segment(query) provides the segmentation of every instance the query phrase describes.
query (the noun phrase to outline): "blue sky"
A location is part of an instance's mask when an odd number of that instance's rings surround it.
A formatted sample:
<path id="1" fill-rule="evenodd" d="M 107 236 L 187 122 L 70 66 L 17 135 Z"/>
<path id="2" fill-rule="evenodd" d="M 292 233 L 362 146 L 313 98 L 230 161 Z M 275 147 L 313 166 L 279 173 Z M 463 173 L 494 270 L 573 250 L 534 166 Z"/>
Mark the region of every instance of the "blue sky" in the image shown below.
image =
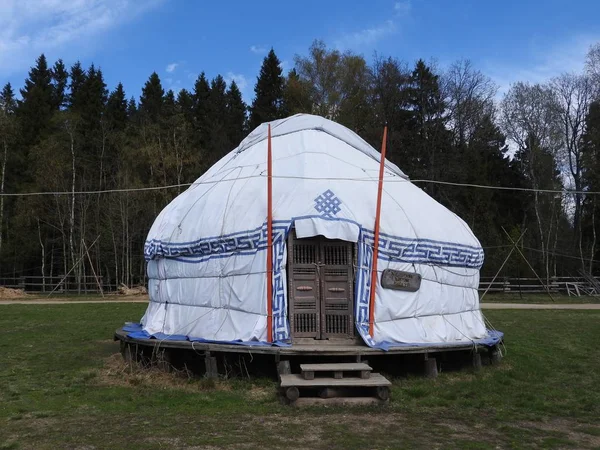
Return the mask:
<path id="1" fill-rule="evenodd" d="M 470 58 L 475 66 L 494 79 L 503 92 L 515 81 L 542 82 L 562 72 L 581 71 L 589 45 L 600 41 L 600 2 L 596 0 L 513 0 L 493 1 L 471 0 L 306 0 L 298 2 L 264 0 L 256 1 L 232 0 L 228 2 L 173 0 L 0 0 L 0 83 L 10 82 L 21 88 L 29 67 L 40 53 L 44 52 L 52 62 L 61 57 L 68 66 L 79 59 L 86 66 L 93 62 L 102 68 L 110 90 L 121 80 L 129 96 L 140 97 L 141 87 L 153 70 L 159 74 L 166 88 L 190 88 L 199 72 L 205 71 L 210 78 L 220 72 L 227 80 L 236 79 L 248 101 L 252 99 L 254 82 L 266 51 L 272 46 L 288 71 L 293 66 L 294 54 L 305 54 L 313 39 L 322 39 L 331 47 L 363 54 L 369 61 L 376 53 L 386 56 L 393 56 L 411 63 L 420 58 L 436 61 L 441 68 L 460 58 Z"/>

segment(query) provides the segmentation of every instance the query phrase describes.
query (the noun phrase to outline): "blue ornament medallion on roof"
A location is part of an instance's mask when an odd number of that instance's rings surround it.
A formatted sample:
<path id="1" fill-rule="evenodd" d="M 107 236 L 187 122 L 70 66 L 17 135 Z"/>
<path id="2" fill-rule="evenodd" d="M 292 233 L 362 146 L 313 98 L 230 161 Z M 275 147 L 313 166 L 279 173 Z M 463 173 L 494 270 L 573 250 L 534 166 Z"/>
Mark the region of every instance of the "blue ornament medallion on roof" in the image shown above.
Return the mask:
<path id="1" fill-rule="evenodd" d="M 324 217 L 330 218 L 334 216 L 341 211 L 340 205 L 342 205 L 342 201 L 330 190 L 328 189 L 317 197 L 315 199 L 315 204 L 314 209 L 318 212 Z"/>

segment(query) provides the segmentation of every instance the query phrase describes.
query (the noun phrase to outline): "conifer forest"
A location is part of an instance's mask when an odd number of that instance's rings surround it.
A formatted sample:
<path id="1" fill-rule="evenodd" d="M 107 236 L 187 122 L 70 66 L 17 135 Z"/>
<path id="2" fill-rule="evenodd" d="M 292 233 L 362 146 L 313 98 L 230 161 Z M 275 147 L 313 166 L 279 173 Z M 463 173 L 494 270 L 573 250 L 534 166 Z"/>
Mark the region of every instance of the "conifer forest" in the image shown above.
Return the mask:
<path id="1" fill-rule="evenodd" d="M 466 59 L 441 67 L 429 60 L 408 61 L 377 55 L 368 58 L 351 52 L 340 52 L 317 40 L 304 54 L 296 55 L 292 70 L 284 70 L 273 48 L 264 59 L 256 79 L 252 103 L 246 104 L 235 81 L 227 83 L 221 74 L 211 79 L 201 72 L 191 89 L 165 90 L 157 73 L 151 73 L 140 92 L 126 92 L 121 84 L 107 87 L 100 67 L 49 61 L 43 54 L 33 62 L 23 86 L 3 85 L 0 101 L 0 279 L 34 275 L 52 280 L 69 273 L 78 278 L 95 274 L 108 286 L 145 284 L 144 242 L 151 224 L 161 209 L 261 123 L 299 113 L 312 113 L 332 119 L 355 131 L 379 151 L 385 124 L 388 128 L 387 156 L 420 187 L 465 220 L 482 243 L 487 257 L 481 274 L 491 276 L 498 271 L 515 240 L 518 246 L 540 277 L 575 276 L 582 272 L 600 274 L 600 43 L 590 48 L 583 73 L 565 73 L 544 84 L 516 83 L 501 94 L 492 80 Z M 533 274 L 523 258 L 513 257 L 505 264 L 502 274 L 525 277 Z M 464 185 L 506 187 L 498 190 Z"/>

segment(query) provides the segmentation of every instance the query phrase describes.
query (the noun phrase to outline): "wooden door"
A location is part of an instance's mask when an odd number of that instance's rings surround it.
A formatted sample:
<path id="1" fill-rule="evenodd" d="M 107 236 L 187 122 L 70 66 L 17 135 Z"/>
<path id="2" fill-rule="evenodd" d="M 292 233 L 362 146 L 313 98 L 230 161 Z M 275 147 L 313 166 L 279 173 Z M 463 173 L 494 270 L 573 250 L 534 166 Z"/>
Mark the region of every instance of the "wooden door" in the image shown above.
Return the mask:
<path id="1" fill-rule="evenodd" d="M 322 339 L 349 338 L 354 337 L 353 302 L 353 244 L 345 241 L 327 239 L 321 236 L 302 239 L 297 239 L 292 229 L 288 243 L 289 314 L 292 337 Z"/>
<path id="2" fill-rule="evenodd" d="M 321 289 L 321 339 L 349 337 L 354 336 L 353 305 L 353 296 L 352 243 L 339 240 L 329 240 L 322 237 L 321 245 L 320 285 Z"/>

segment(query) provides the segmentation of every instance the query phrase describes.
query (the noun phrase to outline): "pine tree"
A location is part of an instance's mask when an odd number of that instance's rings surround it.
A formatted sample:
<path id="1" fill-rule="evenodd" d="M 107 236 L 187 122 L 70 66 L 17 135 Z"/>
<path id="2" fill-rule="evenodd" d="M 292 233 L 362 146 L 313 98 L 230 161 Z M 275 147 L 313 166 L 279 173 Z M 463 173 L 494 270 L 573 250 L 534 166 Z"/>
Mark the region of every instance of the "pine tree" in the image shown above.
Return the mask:
<path id="1" fill-rule="evenodd" d="M 463 151 L 458 142 L 453 152 L 453 158 L 446 166 L 446 170 L 450 173 L 449 178 L 457 182 L 484 185 L 495 185 L 519 187 L 523 186 L 523 178 L 508 156 L 509 151 L 505 137 L 493 121 L 490 115 L 483 117 L 473 131 L 468 148 Z M 446 190 L 445 196 L 450 207 L 469 224 L 481 241 L 488 245 L 499 245 L 506 239 L 498 226 L 503 226 L 508 230 L 521 225 L 524 219 L 525 197 L 517 192 L 459 188 L 455 187 Z M 496 261 L 493 267 L 498 267 L 503 261 Z"/>
<path id="2" fill-rule="evenodd" d="M 16 139 L 16 125 L 14 116 L 16 108 L 16 103 L 13 90 L 11 84 L 7 83 L 0 93 L 0 194 L 4 194 L 7 184 L 7 168 L 9 165 L 9 160 L 13 155 L 12 148 Z M 5 197 L 0 195 L 0 260 L 1 260 L 4 229 Z M 8 172 L 16 175 L 15 166 L 13 170 Z"/>
<path id="3" fill-rule="evenodd" d="M 105 161 L 106 167 L 107 179 L 112 179 L 115 184 L 115 180 L 118 170 L 121 163 L 119 153 L 123 150 L 126 140 L 125 131 L 128 124 L 128 115 L 127 111 L 128 105 L 123 86 L 120 82 L 114 91 L 112 91 L 108 97 L 103 117 L 103 122 L 106 139 L 106 156 Z"/>
<path id="4" fill-rule="evenodd" d="M 413 131 L 409 131 L 412 112 L 408 106 L 411 71 L 395 58 L 375 59 L 372 69 L 373 77 L 371 94 L 375 119 L 372 124 L 371 130 L 367 132 L 365 137 L 375 148 L 379 148 L 381 144 L 383 125 L 388 124 L 388 144 L 386 158 L 395 163 L 413 177 L 412 168 L 407 162 L 407 150 L 406 145 L 408 141 L 407 136 Z"/>
<path id="5" fill-rule="evenodd" d="M 82 99 L 83 103 L 80 106 L 80 112 L 82 116 L 83 124 L 83 128 L 89 131 L 94 130 L 98 130 L 100 126 L 100 122 L 105 106 L 107 99 L 107 89 L 103 77 L 102 71 L 98 69 L 92 64 L 88 70 L 82 88 Z"/>
<path id="6" fill-rule="evenodd" d="M 416 64 L 411 76 L 408 98 L 408 109 L 411 114 L 411 133 L 406 137 L 410 138 L 406 148 L 411 150 L 405 155 L 409 158 L 411 176 L 419 178 L 439 179 L 443 172 L 449 152 L 448 146 L 449 142 L 448 131 L 445 126 L 445 106 L 439 83 L 439 77 L 425 64 L 423 60 L 419 60 Z M 438 189 L 430 185 L 426 190 L 433 195 Z"/>
<path id="7" fill-rule="evenodd" d="M 226 87 L 226 83 L 221 75 L 217 75 L 212 81 L 210 91 L 208 98 L 208 109 L 209 129 L 207 146 L 205 154 L 206 156 L 204 163 L 209 167 L 231 150 L 227 130 L 228 119 L 227 115 L 228 111 L 227 106 Z"/>
<path id="8" fill-rule="evenodd" d="M 134 119 L 137 115 L 138 111 L 138 108 L 137 103 L 134 97 L 132 96 L 129 100 L 127 104 L 127 115 L 130 120 Z"/>
<path id="9" fill-rule="evenodd" d="M 85 72 L 82 67 L 79 61 L 71 67 L 70 72 L 70 77 L 68 101 L 67 101 L 69 110 L 73 111 L 77 111 L 81 108 L 85 101 L 80 94 L 87 77 Z"/>
<path id="10" fill-rule="evenodd" d="M 163 104 L 165 115 L 171 115 L 175 114 L 175 109 L 176 103 L 174 91 L 170 88 L 166 93 L 164 97 Z"/>
<path id="11" fill-rule="evenodd" d="M 53 97 L 53 108 L 57 110 L 62 108 L 65 106 L 66 98 L 66 90 L 68 79 L 68 73 L 62 60 L 60 58 L 55 64 L 51 72 L 52 77 Z"/>
<path id="12" fill-rule="evenodd" d="M 10 115 L 15 113 L 17 105 L 11 83 L 10 82 L 5 85 L 0 93 L 0 111 L 5 115 Z"/>
<path id="13" fill-rule="evenodd" d="M 263 61 L 254 91 L 255 91 L 255 98 L 250 108 L 249 129 L 252 130 L 262 123 L 270 121 L 284 117 L 284 110 L 283 106 L 284 98 L 284 90 L 285 80 L 282 74 L 282 69 L 279 60 L 272 48 Z"/>
<path id="14" fill-rule="evenodd" d="M 160 79 L 157 73 L 153 72 L 142 89 L 142 95 L 140 98 L 140 110 L 145 120 L 149 121 L 152 123 L 157 123 L 160 116 L 163 104 L 164 90 L 162 87 Z"/>
<path id="15" fill-rule="evenodd" d="M 247 107 L 243 101 L 241 93 L 235 81 L 233 79 L 232 81 L 226 95 L 227 107 L 227 130 L 230 144 L 233 146 L 237 146 L 242 141 L 245 136 L 246 111 Z"/>
<path id="16" fill-rule="evenodd" d="M 42 54 L 36 61 L 36 65 L 30 69 L 28 77 L 25 81 L 24 87 L 20 90 L 22 99 L 18 103 L 17 111 L 21 128 L 20 134 L 23 145 L 27 148 L 37 143 L 49 133 L 51 127 L 51 123 L 55 102 L 52 85 L 52 75 L 47 63 L 46 57 Z"/>
<path id="17" fill-rule="evenodd" d="M 178 107 L 183 114 L 187 124 L 193 129 L 194 117 L 194 100 L 193 96 L 189 91 L 185 89 L 181 89 L 178 94 L 177 99 L 177 103 Z"/>
<path id="18" fill-rule="evenodd" d="M 203 151 L 207 147 L 210 131 L 209 104 L 210 86 L 204 72 L 202 72 L 197 79 L 194 86 L 193 99 L 194 123 L 194 142 L 198 149 L 198 150 Z"/>
<path id="19" fill-rule="evenodd" d="M 108 98 L 105 112 L 107 123 L 112 130 L 123 131 L 127 124 L 128 112 L 127 114 L 128 105 L 122 83 L 118 83 L 116 89 L 112 92 L 110 94 Z"/>

